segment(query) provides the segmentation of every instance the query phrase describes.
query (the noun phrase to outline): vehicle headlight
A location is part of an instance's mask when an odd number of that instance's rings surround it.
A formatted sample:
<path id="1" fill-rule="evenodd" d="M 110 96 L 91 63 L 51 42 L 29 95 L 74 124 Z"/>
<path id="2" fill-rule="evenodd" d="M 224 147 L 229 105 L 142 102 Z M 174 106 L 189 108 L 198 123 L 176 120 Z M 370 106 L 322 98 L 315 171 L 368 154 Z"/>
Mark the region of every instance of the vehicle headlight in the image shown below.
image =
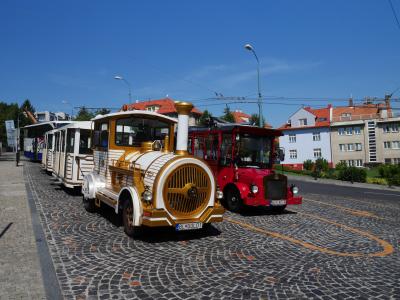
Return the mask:
<path id="1" fill-rule="evenodd" d="M 292 184 L 291 189 L 292 193 L 294 194 L 298 194 L 299 190 L 299 188 L 297 186 L 293 185 Z"/>
<path id="2" fill-rule="evenodd" d="M 253 194 L 259 193 L 258 192 L 259 190 L 257 185 L 251 185 L 250 189 Z"/>
<path id="3" fill-rule="evenodd" d="M 219 190 L 217 190 L 216 193 L 216 198 L 220 200 L 221 199 L 223 198 L 223 192 Z"/>
<path id="4" fill-rule="evenodd" d="M 145 190 L 142 194 L 142 199 L 147 202 L 151 201 L 152 199 L 152 192 L 148 190 Z"/>

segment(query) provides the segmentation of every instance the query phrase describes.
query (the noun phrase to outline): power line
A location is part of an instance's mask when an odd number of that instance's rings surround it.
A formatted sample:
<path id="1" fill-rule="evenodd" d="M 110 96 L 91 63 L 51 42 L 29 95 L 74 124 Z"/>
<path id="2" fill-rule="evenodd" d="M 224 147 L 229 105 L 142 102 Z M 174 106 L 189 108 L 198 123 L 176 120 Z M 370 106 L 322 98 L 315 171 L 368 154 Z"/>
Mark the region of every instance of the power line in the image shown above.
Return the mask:
<path id="1" fill-rule="evenodd" d="M 388 0 L 390 4 L 391 9 L 397 24 L 397 26 L 399 29 L 400 31 L 400 23 L 393 5 L 392 0 Z"/>

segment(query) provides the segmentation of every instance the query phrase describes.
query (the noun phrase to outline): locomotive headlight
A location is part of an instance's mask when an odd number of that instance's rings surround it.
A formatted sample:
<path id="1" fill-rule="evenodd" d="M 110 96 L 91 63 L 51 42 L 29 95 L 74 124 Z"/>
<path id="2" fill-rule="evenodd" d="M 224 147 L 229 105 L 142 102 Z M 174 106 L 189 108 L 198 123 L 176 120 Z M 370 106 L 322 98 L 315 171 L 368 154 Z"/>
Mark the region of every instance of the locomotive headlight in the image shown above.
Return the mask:
<path id="1" fill-rule="evenodd" d="M 291 186 L 291 190 L 294 195 L 297 194 L 298 194 L 299 190 L 299 188 L 297 186 L 293 185 Z"/>
<path id="2" fill-rule="evenodd" d="M 142 194 L 142 199 L 147 202 L 150 202 L 152 199 L 152 192 L 150 190 L 146 189 Z"/>
<path id="3" fill-rule="evenodd" d="M 258 193 L 259 189 L 258 190 L 258 186 L 253 184 L 254 185 L 251 185 L 250 189 L 253 194 L 254 194 Z"/>
<path id="4" fill-rule="evenodd" d="M 223 198 L 223 192 L 218 189 L 216 192 L 216 198 L 220 200 Z"/>

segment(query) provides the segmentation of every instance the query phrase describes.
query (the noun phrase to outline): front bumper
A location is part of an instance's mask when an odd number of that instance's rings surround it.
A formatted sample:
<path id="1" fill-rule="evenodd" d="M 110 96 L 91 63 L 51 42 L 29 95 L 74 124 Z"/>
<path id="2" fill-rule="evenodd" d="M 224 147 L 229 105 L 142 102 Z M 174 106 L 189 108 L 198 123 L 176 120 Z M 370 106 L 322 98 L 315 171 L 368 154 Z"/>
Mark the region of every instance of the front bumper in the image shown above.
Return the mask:
<path id="1" fill-rule="evenodd" d="M 198 222 L 207 223 L 222 222 L 223 218 L 223 214 L 226 210 L 221 206 L 215 206 L 213 207 L 208 207 L 200 216 L 196 218 L 178 219 L 174 219 L 168 214 L 166 210 L 162 209 L 144 209 L 142 219 L 142 225 L 151 227 L 170 226 L 174 226 L 178 224 Z"/>

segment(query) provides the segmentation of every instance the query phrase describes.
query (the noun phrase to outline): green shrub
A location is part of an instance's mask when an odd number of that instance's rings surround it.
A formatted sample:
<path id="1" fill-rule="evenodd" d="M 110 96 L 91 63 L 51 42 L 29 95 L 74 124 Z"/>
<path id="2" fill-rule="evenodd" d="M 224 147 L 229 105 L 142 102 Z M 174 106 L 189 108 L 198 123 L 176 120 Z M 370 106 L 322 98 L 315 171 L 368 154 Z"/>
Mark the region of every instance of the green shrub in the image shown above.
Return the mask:
<path id="1" fill-rule="evenodd" d="M 327 160 L 323 158 L 318 158 L 315 162 L 315 167 L 316 169 L 321 171 L 322 172 L 327 172 L 329 169 L 329 164 Z"/>
<path id="2" fill-rule="evenodd" d="M 336 164 L 335 169 L 339 171 L 343 169 L 346 169 L 347 167 L 347 166 L 346 162 L 338 162 L 340 163 Z"/>
<path id="3" fill-rule="evenodd" d="M 309 159 L 303 162 L 303 168 L 306 170 L 310 171 L 312 170 L 314 166 L 314 162 L 311 160 Z"/>
<path id="4" fill-rule="evenodd" d="M 382 178 L 367 177 L 367 183 L 375 184 L 386 185 L 388 184 L 386 179 Z"/>
<path id="5" fill-rule="evenodd" d="M 343 166 L 340 166 L 338 174 L 338 179 L 346 181 L 357 182 L 366 182 L 367 174 L 366 170 L 364 169 L 353 167 L 347 167 L 347 165 L 344 169 Z"/>
<path id="6" fill-rule="evenodd" d="M 389 186 L 396 185 L 396 186 L 400 186 L 400 165 L 381 165 L 379 168 L 379 175 L 386 180 Z"/>

